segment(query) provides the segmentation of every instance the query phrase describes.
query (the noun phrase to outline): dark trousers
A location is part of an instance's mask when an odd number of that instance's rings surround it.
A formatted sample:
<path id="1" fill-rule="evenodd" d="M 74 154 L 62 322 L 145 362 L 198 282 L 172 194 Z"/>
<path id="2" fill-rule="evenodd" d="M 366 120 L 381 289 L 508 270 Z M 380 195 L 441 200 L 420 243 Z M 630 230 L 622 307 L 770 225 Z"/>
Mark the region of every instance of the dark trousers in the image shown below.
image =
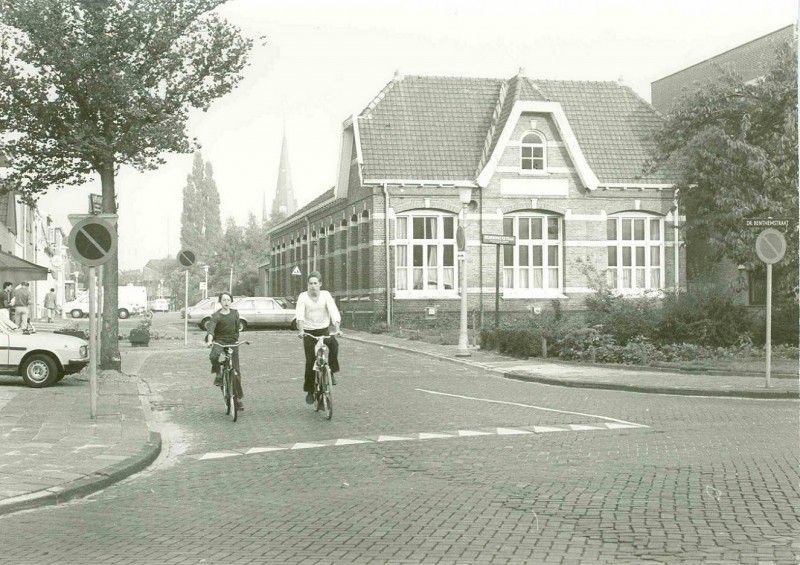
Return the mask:
<path id="1" fill-rule="evenodd" d="M 233 350 L 233 355 L 232 357 L 235 374 L 233 378 L 233 390 L 235 398 L 241 398 L 244 396 L 241 384 L 241 375 L 239 359 L 239 348 L 235 347 Z M 211 352 L 209 356 L 211 363 L 211 372 L 216 375 L 220 374 L 220 368 L 219 357 L 223 352 L 223 348 L 215 343 L 211 348 Z"/>
<path id="2" fill-rule="evenodd" d="M 315 360 L 315 350 L 316 340 L 309 337 L 304 337 L 303 341 L 306 364 L 305 362 L 304 385 L 303 390 L 307 392 L 313 392 L 314 388 L 315 374 L 314 368 Z M 329 349 L 328 363 L 332 373 L 339 373 L 338 352 L 338 343 L 335 337 L 323 341 Z M 303 330 L 308 334 L 316 336 L 329 335 L 329 328 L 314 330 Z"/>

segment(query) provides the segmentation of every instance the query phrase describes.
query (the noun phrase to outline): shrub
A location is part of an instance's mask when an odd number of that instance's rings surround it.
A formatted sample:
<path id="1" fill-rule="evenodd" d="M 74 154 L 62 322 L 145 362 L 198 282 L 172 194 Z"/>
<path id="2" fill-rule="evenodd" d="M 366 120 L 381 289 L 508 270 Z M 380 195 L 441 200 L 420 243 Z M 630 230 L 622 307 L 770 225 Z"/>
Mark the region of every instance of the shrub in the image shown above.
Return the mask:
<path id="1" fill-rule="evenodd" d="M 797 303 L 773 303 L 772 316 L 771 341 L 773 345 L 782 344 L 792 346 L 797 346 L 800 341 L 800 313 Z M 754 318 L 752 325 L 754 343 L 761 345 L 766 344 L 766 319 L 765 313 Z"/>
<path id="2" fill-rule="evenodd" d="M 592 348 L 594 347 L 596 360 L 598 349 L 608 347 L 614 345 L 613 337 L 602 333 L 597 327 L 580 327 L 566 333 L 558 339 L 558 356 L 565 359 L 591 360 L 592 356 Z"/>
<path id="3" fill-rule="evenodd" d="M 685 291 L 670 293 L 664 297 L 662 320 L 655 337 L 660 343 L 692 343 L 713 347 L 728 347 L 734 345 L 741 335 L 745 333 L 751 324 L 751 317 L 746 307 L 735 303 L 732 293 L 728 290 L 721 290 L 715 287 L 700 287 Z"/>
<path id="4" fill-rule="evenodd" d="M 629 341 L 641 335 L 651 339 L 656 335 L 662 316 L 660 300 L 655 295 L 633 296 L 628 297 L 620 295 L 610 290 L 604 290 L 587 298 L 587 323 L 591 326 L 600 326 L 602 331 L 612 336 L 617 343 L 624 346 Z"/>

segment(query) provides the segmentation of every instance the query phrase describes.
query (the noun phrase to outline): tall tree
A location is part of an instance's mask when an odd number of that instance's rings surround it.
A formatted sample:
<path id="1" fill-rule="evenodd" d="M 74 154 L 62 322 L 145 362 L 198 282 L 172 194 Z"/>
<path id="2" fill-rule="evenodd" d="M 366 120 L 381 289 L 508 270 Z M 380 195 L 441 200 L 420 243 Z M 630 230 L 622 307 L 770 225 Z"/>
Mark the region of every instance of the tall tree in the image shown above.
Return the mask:
<path id="1" fill-rule="evenodd" d="M 204 168 L 201 152 L 194 152 L 192 172 L 188 175 L 183 194 L 183 206 L 181 220 L 181 248 L 199 250 L 203 239 L 202 229 L 203 223 L 203 206 L 202 197 Z"/>
<path id="2" fill-rule="evenodd" d="M 793 220 L 786 235 L 788 248 L 785 259 L 775 266 L 776 282 L 786 290 L 796 289 L 798 282 L 798 185 L 797 43 L 793 41 L 776 47 L 773 66 L 762 80 L 747 84 L 734 72 L 727 72 L 718 80 L 706 83 L 696 90 L 684 92 L 656 138 L 657 147 L 652 166 L 674 166 L 679 176 L 679 201 L 686 215 L 685 236 L 688 246 L 701 245 L 708 249 L 713 261 L 725 257 L 738 264 L 762 265 L 755 255 L 754 241 L 759 231 L 746 228 L 744 219 L 750 217 L 789 218 Z"/>
<path id="3" fill-rule="evenodd" d="M 216 247 L 222 235 L 222 229 L 220 211 L 220 196 L 213 175 L 213 168 L 210 162 L 206 162 L 203 186 L 203 224 L 205 241 L 205 245 L 211 248 Z"/>
<path id="4" fill-rule="evenodd" d="M 115 175 L 122 164 L 142 170 L 153 169 L 164 163 L 163 152 L 191 152 L 197 144 L 188 139 L 185 125 L 191 108 L 207 110 L 212 101 L 230 92 L 238 84 L 252 44 L 239 30 L 212 11 L 227 0 L 0 0 L 0 133 L 6 133 L 3 149 L 14 167 L 7 180 L 30 201 L 49 189 L 85 183 L 89 175 L 98 174 L 102 185 L 103 212 L 116 213 Z M 101 367 L 119 369 L 121 364 L 117 341 L 118 259 L 115 253 L 106 269 L 100 355 Z"/>

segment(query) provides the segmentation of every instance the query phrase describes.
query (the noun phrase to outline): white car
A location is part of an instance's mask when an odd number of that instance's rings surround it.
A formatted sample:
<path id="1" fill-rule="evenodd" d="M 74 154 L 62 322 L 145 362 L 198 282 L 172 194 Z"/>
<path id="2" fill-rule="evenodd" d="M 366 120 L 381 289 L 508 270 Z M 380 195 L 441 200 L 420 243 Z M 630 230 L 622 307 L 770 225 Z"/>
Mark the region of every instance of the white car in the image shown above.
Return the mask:
<path id="1" fill-rule="evenodd" d="M 0 374 L 19 375 L 28 387 L 39 388 L 51 386 L 68 374 L 77 373 L 89 363 L 87 341 L 78 337 L 53 333 L 36 333 L 28 334 L 19 329 L 0 320 Z"/>
<path id="2" fill-rule="evenodd" d="M 150 301 L 149 309 L 154 312 L 169 312 L 169 303 L 167 299 L 163 298 L 158 298 Z"/>
<path id="3" fill-rule="evenodd" d="M 212 314 L 221 308 L 221 304 L 219 302 L 217 297 L 208 297 L 210 298 L 203 299 L 193 306 L 190 306 L 186 314 L 189 323 L 195 323 L 199 325 L 202 330 L 206 330 L 206 323 L 209 321 Z"/>

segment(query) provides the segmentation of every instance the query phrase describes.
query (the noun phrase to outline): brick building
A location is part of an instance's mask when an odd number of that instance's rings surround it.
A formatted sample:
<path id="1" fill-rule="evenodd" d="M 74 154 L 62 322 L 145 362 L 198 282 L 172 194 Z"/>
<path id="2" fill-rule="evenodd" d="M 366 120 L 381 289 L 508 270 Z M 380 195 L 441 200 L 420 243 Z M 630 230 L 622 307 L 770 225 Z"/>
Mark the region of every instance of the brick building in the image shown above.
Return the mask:
<path id="1" fill-rule="evenodd" d="M 643 167 L 651 149 L 650 135 L 661 123 L 655 110 L 626 86 L 613 82 L 531 80 L 521 71 L 509 80 L 396 75 L 361 113 L 344 121 L 337 184 L 271 230 L 266 286 L 271 295 L 293 296 L 305 289 L 305 276 L 315 268 L 323 273 L 323 287 L 333 292 L 348 322 L 361 325 L 375 321 L 453 315 L 459 313 L 459 226 L 464 224 L 469 309 L 481 316 L 494 314 L 496 281 L 500 287 L 500 312 L 525 312 L 560 300 L 563 309 L 580 309 L 590 287 L 585 265 L 591 265 L 623 294 L 685 285 L 684 251 L 676 240 L 678 217 L 670 180 L 663 172 L 643 176 Z M 482 243 L 484 235 L 512 236 L 516 244 L 501 247 L 498 266 L 496 245 Z"/>
<path id="2" fill-rule="evenodd" d="M 778 45 L 792 40 L 796 34 L 795 25 L 789 25 L 780 29 L 728 50 L 657 80 L 651 83 L 651 103 L 656 109 L 665 114 L 669 112 L 684 88 L 697 88 L 703 83 L 717 78 L 726 70 L 735 71 L 746 82 L 757 80 L 764 77 L 774 61 L 775 50 Z"/>

